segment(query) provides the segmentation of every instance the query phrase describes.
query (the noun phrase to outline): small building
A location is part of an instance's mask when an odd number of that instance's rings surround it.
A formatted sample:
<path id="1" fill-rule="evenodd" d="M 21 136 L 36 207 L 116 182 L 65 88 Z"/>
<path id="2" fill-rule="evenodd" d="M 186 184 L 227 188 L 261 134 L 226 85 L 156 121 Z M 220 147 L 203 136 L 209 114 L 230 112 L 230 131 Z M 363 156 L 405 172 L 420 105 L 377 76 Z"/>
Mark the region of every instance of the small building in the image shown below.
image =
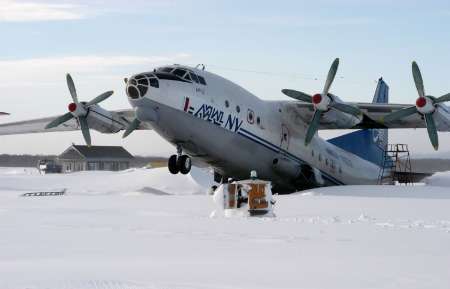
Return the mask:
<path id="1" fill-rule="evenodd" d="M 130 168 L 130 163 L 133 157 L 129 152 L 122 147 L 116 146 L 96 146 L 72 145 L 61 154 L 58 158 L 58 162 L 62 167 L 62 172 L 64 173 L 80 171 L 116 171 L 125 170 Z"/>

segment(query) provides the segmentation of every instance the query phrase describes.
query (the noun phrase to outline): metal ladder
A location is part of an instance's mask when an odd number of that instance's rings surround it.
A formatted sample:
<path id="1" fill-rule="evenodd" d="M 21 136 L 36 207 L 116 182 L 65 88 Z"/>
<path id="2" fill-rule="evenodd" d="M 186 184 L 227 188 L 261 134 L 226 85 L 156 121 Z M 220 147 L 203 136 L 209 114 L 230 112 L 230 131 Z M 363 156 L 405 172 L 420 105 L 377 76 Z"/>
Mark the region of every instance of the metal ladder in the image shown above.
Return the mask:
<path id="1" fill-rule="evenodd" d="M 409 150 L 407 144 L 388 144 L 388 148 L 384 151 L 383 162 L 380 171 L 378 179 L 378 184 L 383 185 L 387 184 L 390 185 L 395 185 L 396 183 L 403 184 L 407 185 L 412 184 L 411 169 L 410 155 Z"/>

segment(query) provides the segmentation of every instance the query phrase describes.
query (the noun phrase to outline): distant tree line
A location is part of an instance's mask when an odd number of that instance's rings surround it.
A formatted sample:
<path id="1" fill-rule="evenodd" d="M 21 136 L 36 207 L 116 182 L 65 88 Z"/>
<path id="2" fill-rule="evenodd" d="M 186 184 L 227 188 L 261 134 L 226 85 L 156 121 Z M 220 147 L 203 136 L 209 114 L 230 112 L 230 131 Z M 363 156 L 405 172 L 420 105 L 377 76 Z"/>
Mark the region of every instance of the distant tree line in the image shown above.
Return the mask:
<path id="1" fill-rule="evenodd" d="M 54 155 L 18 155 L 0 154 L 0 167 L 36 167 L 40 160 L 56 160 L 58 156 Z M 165 162 L 168 160 L 162 157 L 152 157 L 138 156 L 134 156 L 130 163 L 130 167 L 142 167 L 147 165 L 152 162 Z"/>

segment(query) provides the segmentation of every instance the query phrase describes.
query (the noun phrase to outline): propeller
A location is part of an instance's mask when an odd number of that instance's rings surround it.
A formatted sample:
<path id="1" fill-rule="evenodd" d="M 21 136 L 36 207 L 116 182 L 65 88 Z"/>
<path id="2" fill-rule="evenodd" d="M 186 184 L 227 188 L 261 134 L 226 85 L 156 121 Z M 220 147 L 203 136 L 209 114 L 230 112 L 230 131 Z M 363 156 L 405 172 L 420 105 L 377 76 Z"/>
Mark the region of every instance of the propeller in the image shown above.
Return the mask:
<path id="1" fill-rule="evenodd" d="M 387 115 L 384 118 L 384 122 L 389 122 L 396 121 L 414 114 L 418 113 L 424 116 L 426 126 L 429 138 L 432 145 L 435 150 L 438 150 L 439 143 L 437 130 L 433 115 L 435 111 L 438 104 L 443 102 L 450 101 L 450 93 L 444 95 L 437 98 L 430 95 L 426 95 L 425 92 L 422 76 L 419 68 L 416 62 L 414 60 L 412 63 L 412 72 L 415 85 L 419 96 L 416 100 L 415 105 L 410 107 L 404 108 Z"/>
<path id="2" fill-rule="evenodd" d="M 128 126 L 125 131 L 123 135 L 123 138 L 125 138 L 129 135 L 135 130 L 138 128 L 141 122 L 141 121 L 136 118 L 128 125 Z"/>
<path id="3" fill-rule="evenodd" d="M 328 111 L 331 108 L 352 115 L 356 117 L 360 117 L 362 113 L 357 107 L 336 101 L 329 91 L 336 75 L 339 64 L 339 58 L 336 58 L 333 62 L 328 73 L 327 78 L 322 93 L 318 93 L 312 96 L 308 94 L 296 90 L 288 89 L 283 89 L 282 93 L 292 98 L 309 103 L 314 104 L 314 114 L 306 132 L 305 141 L 305 147 L 309 144 L 319 128 L 320 123 L 320 119 L 324 113 Z"/>
<path id="4" fill-rule="evenodd" d="M 58 117 L 46 125 L 45 129 L 50 129 L 58 126 L 74 118 L 77 119 L 85 141 L 88 146 L 91 146 L 91 137 L 89 128 L 87 120 L 87 114 L 90 107 L 99 103 L 105 100 L 110 97 L 113 93 L 113 91 L 108 91 L 96 97 L 88 102 L 79 102 L 75 86 L 72 78 L 70 74 L 67 74 L 66 77 L 68 88 L 73 102 L 68 105 L 68 112 L 63 115 Z"/>
<path id="5" fill-rule="evenodd" d="M 4 112 L 0 112 L 0 116 L 3 115 L 9 115 L 9 113 Z"/>

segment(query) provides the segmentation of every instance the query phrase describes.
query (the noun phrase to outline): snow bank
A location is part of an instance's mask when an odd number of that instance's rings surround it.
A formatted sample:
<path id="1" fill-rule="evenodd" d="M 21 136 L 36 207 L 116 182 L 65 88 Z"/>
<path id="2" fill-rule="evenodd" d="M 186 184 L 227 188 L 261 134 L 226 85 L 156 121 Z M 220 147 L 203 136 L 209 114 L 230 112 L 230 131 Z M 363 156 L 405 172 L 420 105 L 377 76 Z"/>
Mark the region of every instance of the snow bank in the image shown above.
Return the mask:
<path id="1" fill-rule="evenodd" d="M 441 173 L 437 173 L 432 176 L 429 177 L 424 180 L 425 184 L 429 185 L 430 186 L 434 186 L 449 187 L 448 192 L 450 195 L 450 172 L 439 172 Z"/>
<path id="2" fill-rule="evenodd" d="M 202 194 L 206 193 L 208 181 L 212 182 L 212 175 L 205 170 L 193 167 L 192 174 L 195 174 L 195 179 L 190 175 L 173 175 L 168 172 L 167 168 L 145 169 L 133 169 L 117 172 L 95 171 L 83 172 L 79 172 L 68 174 L 54 174 L 40 175 L 36 169 L 28 168 L 0 168 L 0 191 L 7 191 L 9 190 L 27 192 L 32 191 L 46 191 L 66 189 L 69 194 L 111 194 L 120 193 L 125 194 L 136 193 L 171 194 Z"/>
<path id="3" fill-rule="evenodd" d="M 359 197 L 382 198 L 418 198 L 427 199 L 431 198 L 440 199 L 450 199 L 450 189 L 445 187 L 443 180 L 438 186 L 438 182 L 431 180 L 432 186 L 425 185 L 421 184 L 412 186 L 394 186 L 386 185 L 382 186 L 374 185 L 344 186 L 338 186 L 319 188 L 307 190 L 296 193 L 297 194 L 305 197 L 320 196 L 354 196 Z M 447 186 L 450 186 L 450 176 L 448 173 L 443 175 L 442 179 L 447 181 Z"/>

